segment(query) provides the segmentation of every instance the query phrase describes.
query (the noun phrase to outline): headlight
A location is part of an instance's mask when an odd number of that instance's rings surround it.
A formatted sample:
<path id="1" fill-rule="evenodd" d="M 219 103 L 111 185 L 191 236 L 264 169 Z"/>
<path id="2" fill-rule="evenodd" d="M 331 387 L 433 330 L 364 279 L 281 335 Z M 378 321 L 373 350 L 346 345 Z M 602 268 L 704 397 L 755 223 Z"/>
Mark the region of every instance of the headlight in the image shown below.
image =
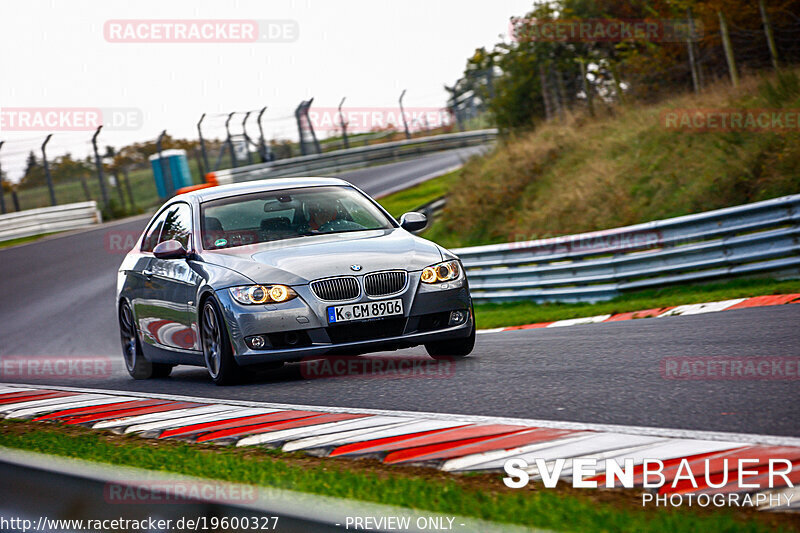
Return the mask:
<path id="1" fill-rule="evenodd" d="M 460 277 L 460 266 L 458 260 L 452 260 L 427 267 L 422 271 L 421 278 L 421 282 L 430 284 L 455 280 Z"/>
<path id="2" fill-rule="evenodd" d="M 229 290 L 236 301 L 243 304 L 258 304 L 279 303 L 287 301 L 297 297 L 296 292 L 289 287 L 282 285 L 271 285 L 267 286 L 258 285 L 234 287 Z"/>

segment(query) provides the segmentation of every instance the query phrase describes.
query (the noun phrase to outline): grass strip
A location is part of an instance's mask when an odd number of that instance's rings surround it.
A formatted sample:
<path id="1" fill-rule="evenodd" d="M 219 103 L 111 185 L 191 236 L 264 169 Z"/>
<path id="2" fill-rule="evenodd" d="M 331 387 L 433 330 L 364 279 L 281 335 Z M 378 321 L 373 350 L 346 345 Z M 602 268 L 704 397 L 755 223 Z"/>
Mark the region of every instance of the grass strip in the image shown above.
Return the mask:
<path id="1" fill-rule="evenodd" d="M 393 216 L 398 218 L 403 214 L 413 210 L 444 195 L 460 173 L 459 169 L 426 181 L 406 189 L 390 194 L 379 199 L 378 202 Z"/>
<path id="2" fill-rule="evenodd" d="M 52 233 L 45 233 L 29 236 L 0 241 L 0 249 L 35 241 L 44 237 L 48 235 L 52 235 Z"/>
<path id="3" fill-rule="evenodd" d="M 475 305 L 476 320 L 479 328 L 490 328 L 510 326 L 644 310 L 665 307 L 765 295 L 800 293 L 800 280 L 743 279 L 709 284 L 678 286 L 627 293 L 606 302 L 592 303 L 551 303 L 539 304 L 528 301 L 501 303 L 484 303 Z"/>
<path id="4" fill-rule="evenodd" d="M 429 468 L 391 467 L 374 460 L 354 460 L 335 458 L 317 458 L 298 453 L 286 453 L 260 448 L 240 448 L 190 444 L 172 441 L 156 441 L 95 431 L 80 427 L 65 427 L 38 423 L 0 420 L 0 446 L 123 466 L 129 466 L 219 480 L 279 488 L 479 518 L 487 520 L 569 531 L 624 531 L 681 532 L 706 531 L 733 532 L 790 531 L 794 520 L 793 516 L 742 509 L 664 509 L 642 508 L 638 491 L 601 490 L 581 491 L 563 486 L 553 489 L 543 489 L 532 483 L 525 489 L 514 490 L 506 488 L 497 474 L 451 475 Z"/>

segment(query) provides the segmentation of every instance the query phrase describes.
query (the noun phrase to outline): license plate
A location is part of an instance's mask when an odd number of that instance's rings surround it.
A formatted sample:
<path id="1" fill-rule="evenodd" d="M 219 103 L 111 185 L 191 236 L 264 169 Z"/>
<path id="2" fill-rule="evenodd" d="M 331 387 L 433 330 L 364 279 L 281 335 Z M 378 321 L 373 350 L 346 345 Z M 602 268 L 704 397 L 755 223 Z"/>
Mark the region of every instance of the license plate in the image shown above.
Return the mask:
<path id="1" fill-rule="evenodd" d="M 362 320 L 403 314 L 403 307 L 401 299 L 395 299 L 376 302 L 370 302 L 328 307 L 327 311 L 329 324 L 345 322 L 356 320 Z"/>

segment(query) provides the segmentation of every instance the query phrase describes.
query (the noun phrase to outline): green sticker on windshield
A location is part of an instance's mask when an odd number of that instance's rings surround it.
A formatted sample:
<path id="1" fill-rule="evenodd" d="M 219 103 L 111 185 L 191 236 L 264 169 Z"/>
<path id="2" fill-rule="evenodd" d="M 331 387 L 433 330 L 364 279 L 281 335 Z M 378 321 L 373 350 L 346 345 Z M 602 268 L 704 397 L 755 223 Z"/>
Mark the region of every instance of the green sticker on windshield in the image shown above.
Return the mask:
<path id="1" fill-rule="evenodd" d="M 214 244 L 216 248 L 217 247 L 222 247 L 226 245 L 227 244 L 227 240 L 223 238 L 219 238 L 221 239 L 217 239 Z"/>

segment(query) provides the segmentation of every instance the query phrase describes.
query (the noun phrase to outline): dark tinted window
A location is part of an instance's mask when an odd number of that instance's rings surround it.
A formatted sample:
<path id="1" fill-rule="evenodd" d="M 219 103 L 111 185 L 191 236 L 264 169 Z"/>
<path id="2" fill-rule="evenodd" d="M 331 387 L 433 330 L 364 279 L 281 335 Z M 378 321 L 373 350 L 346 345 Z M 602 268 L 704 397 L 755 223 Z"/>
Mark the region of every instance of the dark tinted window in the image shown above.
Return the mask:
<path id="1" fill-rule="evenodd" d="M 191 232 L 191 209 L 188 204 L 179 203 L 169 209 L 166 213 L 163 230 L 158 241 L 158 243 L 173 239 L 178 240 L 187 250 L 189 247 L 189 240 Z"/>
<path id="2" fill-rule="evenodd" d="M 321 234 L 350 232 L 393 228 L 393 222 L 370 199 L 351 187 L 341 186 L 322 186 L 255 193 L 213 200 L 201 205 L 201 229 L 204 249 L 218 249 Z"/>
<path id="3" fill-rule="evenodd" d="M 159 241 L 159 238 L 167 213 L 163 211 L 152 224 L 148 230 L 143 242 L 141 250 L 147 252 L 152 252 L 154 248 Z"/>

